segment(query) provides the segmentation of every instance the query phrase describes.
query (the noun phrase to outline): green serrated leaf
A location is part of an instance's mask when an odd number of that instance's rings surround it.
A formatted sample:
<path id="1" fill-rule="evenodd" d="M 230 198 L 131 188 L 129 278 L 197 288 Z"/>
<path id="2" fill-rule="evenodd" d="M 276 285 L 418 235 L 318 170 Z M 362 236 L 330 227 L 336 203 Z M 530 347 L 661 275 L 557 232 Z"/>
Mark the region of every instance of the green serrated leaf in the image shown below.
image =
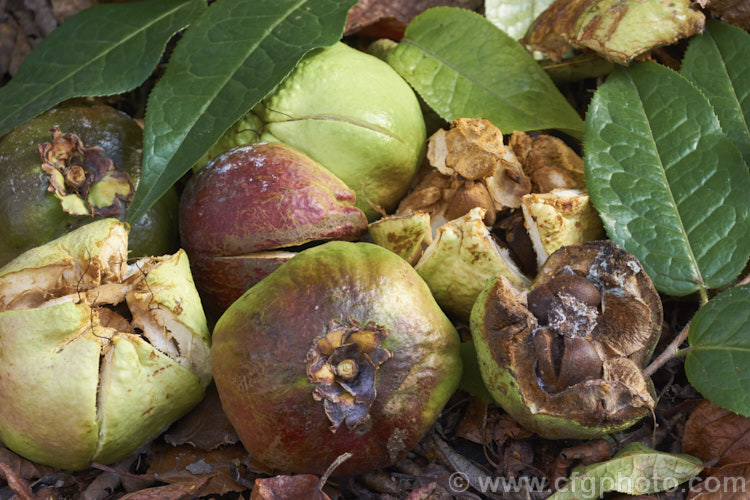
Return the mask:
<path id="1" fill-rule="evenodd" d="M 128 214 L 128 221 L 136 220 L 205 153 L 225 131 L 271 91 L 294 67 L 302 56 L 311 49 L 336 43 L 342 35 L 348 11 L 357 0 L 220 0 L 215 3 L 192 25 L 178 45 L 163 76 L 149 97 L 144 132 L 144 163 L 142 176 Z"/>
<path id="2" fill-rule="evenodd" d="M 522 38 L 531 24 L 554 0 L 485 0 L 484 10 L 486 18 L 499 28 L 516 40 Z"/>
<path id="3" fill-rule="evenodd" d="M 715 20 L 707 22 L 707 30 L 701 35 L 693 38 L 688 48 L 680 69 L 681 73 L 703 91 L 713 106 L 725 133 L 741 151 L 746 164 L 750 167 L 750 34 L 737 27 Z"/>
<path id="4" fill-rule="evenodd" d="M 725 285 L 739 274 L 750 256 L 750 196 L 750 175 L 743 164 L 740 152 L 724 134 L 707 99 L 687 80 L 668 68 L 652 63 L 639 63 L 630 68 L 618 68 L 597 91 L 588 109 L 584 147 L 587 186 L 593 202 L 600 214 L 610 238 L 638 257 L 659 291 L 676 296 Z"/>
<path id="5" fill-rule="evenodd" d="M 428 105 L 449 122 L 459 117 L 470 118 L 486 118 L 503 131 L 509 133 L 516 130 L 560 129 L 575 137 L 582 137 L 583 122 L 546 74 L 523 47 L 483 17 L 468 10 L 448 7 L 437 7 L 424 12 L 411 21 L 399 46 L 388 55 L 388 61 L 417 91 Z"/>
<path id="6" fill-rule="evenodd" d="M 744 285 L 726 290 L 713 298 L 697 312 L 691 321 L 688 338 L 691 349 L 685 360 L 685 370 L 690 382 L 705 398 L 722 407 L 750 418 L 750 307 L 750 285 Z"/>
<path id="7" fill-rule="evenodd" d="M 13 79 L 0 90 L 0 136 L 66 99 L 74 97 L 108 95 L 129 91 L 143 82 L 151 73 L 158 62 L 170 37 L 188 24 L 206 8 L 205 0 L 152 0 L 147 2 L 98 5 L 85 10 L 72 17 L 46 37 L 28 56 Z"/>
<path id="8" fill-rule="evenodd" d="M 610 460 L 584 467 L 580 467 L 574 470 L 568 483 L 547 500 L 580 500 L 599 499 L 607 490 L 633 495 L 650 494 L 670 489 L 694 477 L 704 469 L 700 460 L 689 455 L 658 452 L 638 442 L 634 442 L 627 445 Z"/>

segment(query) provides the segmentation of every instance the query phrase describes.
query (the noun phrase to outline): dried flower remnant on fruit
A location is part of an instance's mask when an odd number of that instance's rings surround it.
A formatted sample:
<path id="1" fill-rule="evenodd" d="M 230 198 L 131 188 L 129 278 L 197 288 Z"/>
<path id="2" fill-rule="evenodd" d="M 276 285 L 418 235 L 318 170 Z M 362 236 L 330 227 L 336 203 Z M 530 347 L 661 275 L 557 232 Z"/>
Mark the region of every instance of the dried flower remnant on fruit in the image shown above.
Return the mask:
<path id="1" fill-rule="evenodd" d="M 134 190 L 133 184 L 128 174 L 118 167 L 108 158 L 104 156 L 104 150 L 95 146 L 85 147 L 77 135 L 69 133 L 63 134 L 57 126 L 50 128 L 52 142 L 38 145 L 42 163 L 41 169 L 49 175 L 49 190 L 58 198 L 64 211 L 73 215 L 104 216 L 120 217 L 124 212 L 126 204 L 133 200 Z"/>
<path id="2" fill-rule="evenodd" d="M 533 137 L 524 132 L 514 131 L 509 142 L 509 146 L 522 165 L 525 173 L 530 179 L 533 193 L 546 193 L 556 189 L 572 189 L 585 190 L 584 165 L 582 158 L 578 155 L 560 139 L 549 135 L 537 135 Z"/>
<path id="3" fill-rule="evenodd" d="M 331 423 L 330 430 L 334 433 L 344 422 L 351 431 L 366 431 L 370 416 L 369 411 L 377 396 L 375 381 L 378 370 L 382 364 L 393 356 L 389 351 L 379 346 L 388 334 L 387 330 L 371 321 L 363 326 L 349 317 L 347 325 L 336 322 L 331 322 L 328 333 L 316 341 L 306 358 L 308 380 L 316 386 L 312 397 L 318 401 L 323 401 L 325 412 Z"/>
<path id="4" fill-rule="evenodd" d="M 472 314 L 472 331 L 485 380 L 494 398 L 521 424 L 546 438 L 589 438 L 627 427 L 654 409 L 654 397 L 641 371 L 659 337 L 662 319 L 661 301 L 650 280 L 634 257 L 607 240 L 563 247 L 550 256 L 528 292 L 519 291 L 502 276 L 490 281 L 478 299 Z"/>

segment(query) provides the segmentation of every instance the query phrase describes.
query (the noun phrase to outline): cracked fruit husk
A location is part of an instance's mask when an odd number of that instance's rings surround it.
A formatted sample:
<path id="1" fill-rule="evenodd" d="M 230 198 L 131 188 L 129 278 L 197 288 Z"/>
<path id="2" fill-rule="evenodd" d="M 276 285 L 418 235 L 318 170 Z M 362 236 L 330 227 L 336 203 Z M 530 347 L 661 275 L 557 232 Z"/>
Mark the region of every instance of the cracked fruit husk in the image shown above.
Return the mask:
<path id="1" fill-rule="evenodd" d="M 224 409 L 249 453 L 267 466 L 285 472 L 321 474 L 338 457 L 348 451 L 354 455 L 336 469 L 336 475 L 353 475 L 384 467 L 404 457 L 431 426 L 459 383 L 462 371 L 457 332 L 435 302 L 426 285 L 408 263 L 390 251 L 373 244 L 334 241 L 305 250 L 280 267 L 234 302 L 219 320 L 214 331 L 212 357 L 215 379 Z"/>
<path id="2" fill-rule="evenodd" d="M 10 449 L 35 462 L 72 470 L 85 469 L 91 462 L 110 463 L 129 455 L 200 401 L 211 378 L 209 355 L 210 339 L 199 297 L 193 284 L 186 254 L 181 250 L 173 255 L 127 262 L 128 225 L 111 218 L 93 222 L 44 245 L 29 250 L 0 269 L 0 440 Z"/>
<path id="3" fill-rule="evenodd" d="M 108 105 L 59 107 L 43 114 L 18 127 L 4 137 L 0 145 L 0 167 L 3 177 L 0 187 L 0 267 L 28 249 L 38 246 L 92 221 L 92 218 L 114 217 L 124 221 L 126 209 L 140 178 L 142 149 L 142 130 L 133 119 Z M 130 230 L 130 257 L 161 255 L 177 250 L 177 220 L 178 200 L 176 192 L 172 187 Z M 58 126 L 57 137 L 51 129 Z"/>
<path id="4" fill-rule="evenodd" d="M 330 170 L 357 194 L 357 205 L 371 221 L 379 216 L 374 204 L 389 213 L 406 193 L 423 157 L 426 131 L 419 103 L 411 87 L 386 62 L 338 42 L 330 47 L 313 50 L 304 57 L 289 76 L 274 91 L 228 131 L 208 153 L 214 156 L 233 147 L 259 141 L 280 142 L 297 148 Z"/>
<path id="5" fill-rule="evenodd" d="M 311 158 L 291 147 L 278 143 L 260 143 L 233 149 L 215 158 L 189 181 L 181 197 L 180 229 L 182 243 L 190 258 L 197 285 L 208 308 L 218 316 L 245 291 L 292 257 L 301 245 L 333 239 L 355 239 L 367 229 L 366 217 L 355 205 L 355 194 L 339 179 Z"/>
<path id="6" fill-rule="evenodd" d="M 504 276 L 489 281 L 474 306 L 471 317 L 471 329 L 484 382 L 494 399 L 523 426 L 547 439 L 577 438 L 586 439 L 625 429 L 653 411 L 655 402 L 651 384 L 642 377 L 641 370 L 651 354 L 660 334 L 662 322 L 661 301 L 650 280 L 636 258 L 609 241 L 597 241 L 564 247 L 553 253 L 544 265 L 529 292 L 512 286 Z"/>

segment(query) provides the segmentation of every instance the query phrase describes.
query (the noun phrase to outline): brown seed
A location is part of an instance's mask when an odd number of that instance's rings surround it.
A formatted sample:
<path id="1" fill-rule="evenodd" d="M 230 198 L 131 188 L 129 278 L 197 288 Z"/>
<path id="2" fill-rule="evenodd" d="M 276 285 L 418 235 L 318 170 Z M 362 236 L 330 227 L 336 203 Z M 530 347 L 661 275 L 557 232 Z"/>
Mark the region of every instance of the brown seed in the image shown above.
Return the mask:
<path id="1" fill-rule="evenodd" d="M 562 275 L 552 279 L 546 284 L 554 296 L 568 295 L 574 297 L 589 306 L 596 307 L 600 304 L 601 298 L 600 293 L 594 284 L 585 278 L 577 275 Z"/>
<path id="2" fill-rule="evenodd" d="M 547 284 L 533 288 L 527 295 L 527 308 L 537 319 L 541 325 L 546 325 L 548 321 L 547 316 L 555 297 Z"/>
<path id="3" fill-rule="evenodd" d="M 558 373 L 560 366 L 560 360 L 563 346 L 562 341 L 562 337 L 550 331 L 546 328 L 542 327 L 535 331 L 533 337 L 533 341 L 537 362 L 537 374 L 542 382 L 544 388 L 548 389 L 552 392 L 556 392 Z"/>
<path id="4" fill-rule="evenodd" d="M 557 378 L 557 388 L 558 392 L 563 390 L 568 387 L 590 379 L 597 379 L 601 377 L 602 369 L 602 362 L 597 353 L 593 345 L 590 341 L 583 338 L 572 338 L 564 337 L 564 351 L 561 362 L 559 374 Z"/>

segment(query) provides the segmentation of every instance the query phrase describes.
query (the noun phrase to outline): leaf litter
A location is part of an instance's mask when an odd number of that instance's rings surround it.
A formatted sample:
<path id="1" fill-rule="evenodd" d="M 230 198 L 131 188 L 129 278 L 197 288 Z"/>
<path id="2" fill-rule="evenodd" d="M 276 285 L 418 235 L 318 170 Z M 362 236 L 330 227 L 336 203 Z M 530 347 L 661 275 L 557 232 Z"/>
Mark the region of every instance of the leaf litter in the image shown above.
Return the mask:
<path id="1" fill-rule="evenodd" d="M 192 498 L 237 493 L 226 498 L 246 498 L 249 490 L 253 489 L 252 498 L 274 498 L 274 494 L 291 495 L 301 491 L 309 498 L 319 493 L 321 498 L 449 498 L 453 490 L 448 482 L 453 471 L 463 471 L 475 483 L 480 476 L 526 477 L 534 475 L 551 480 L 566 477 L 574 467 L 607 460 L 614 446 L 637 441 L 662 450 L 695 454 L 712 466 L 707 477 L 750 477 L 745 441 L 748 433 L 748 420 L 703 401 L 690 413 L 699 399 L 686 380 L 681 363 L 671 363 L 654 378 L 660 397 L 655 422 L 644 421 L 628 431 L 614 436 L 614 441 L 567 442 L 563 443 L 542 440 L 528 433 L 500 410 L 462 392 L 456 394 L 443 413 L 435 430 L 407 458 L 391 467 L 355 478 L 328 480 L 324 494 L 318 488 L 319 477 L 311 476 L 273 476 L 273 471 L 264 470 L 242 451 L 216 403 L 209 395 L 206 403 L 177 424 L 161 439 L 106 470 L 94 468 L 76 473 L 62 471 L 29 462 L 0 445 L 0 498 L 61 498 L 75 496 L 86 498 Z M 10 21 L 1 20 L 17 34 L 10 47 L 6 42 L 0 51 L 0 82 L 7 82 L 7 74 L 40 35 L 21 32 L 17 12 Z M 739 19 L 736 25 L 748 21 L 742 2 L 714 2 L 707 6 L 726 20 Z M 666 331 L 676 331 L 684 321 L 685 304 L 668 304 L 673 317 Z M 730 498 L 694 487 L 686 498 L 701 500 Z M 546 498 L 550 492 L 526 491 L 510 493 L 502 498 Z M 391 13 L 409 10 L 395 2 L 385 2 Z M 390 15 L 378 14 L 365 21 L 376 26 Z M 688 491 L 684 488 L 675 496 L 651 496 L 647 498 L 684 498 Z M 469 491 L 463 498 L 480 498 Z M 59 8 L 60 2 L 53 1 L 51 6 Z M 486 498 L 501 498 L 490 493 Z"/>

